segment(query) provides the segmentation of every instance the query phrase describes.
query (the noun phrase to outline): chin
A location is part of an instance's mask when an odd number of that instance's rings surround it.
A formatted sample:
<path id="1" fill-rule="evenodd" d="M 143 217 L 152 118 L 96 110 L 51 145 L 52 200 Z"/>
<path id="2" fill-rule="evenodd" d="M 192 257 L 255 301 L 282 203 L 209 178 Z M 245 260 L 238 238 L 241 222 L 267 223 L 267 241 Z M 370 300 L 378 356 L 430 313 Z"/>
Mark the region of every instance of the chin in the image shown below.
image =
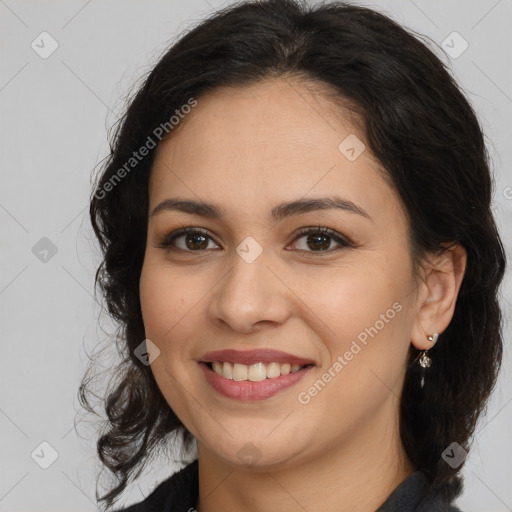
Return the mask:
<path id="1" fill-rule="evenodd" d="M 228 442 L 224 443 L 220 446 L 209 446 L 208 449 L 214 457 L 222 459 L 223 463 L 230 467 L 235 471 L 266 472 L 284 469 L 295 464 L 297 457 L 296 448 L 292 453 L 290 450 L 290 444 L 284 438 L 276 446 L 264 439 L 255 442 L 245 439 L 238 442 L 230 438 Z"/>

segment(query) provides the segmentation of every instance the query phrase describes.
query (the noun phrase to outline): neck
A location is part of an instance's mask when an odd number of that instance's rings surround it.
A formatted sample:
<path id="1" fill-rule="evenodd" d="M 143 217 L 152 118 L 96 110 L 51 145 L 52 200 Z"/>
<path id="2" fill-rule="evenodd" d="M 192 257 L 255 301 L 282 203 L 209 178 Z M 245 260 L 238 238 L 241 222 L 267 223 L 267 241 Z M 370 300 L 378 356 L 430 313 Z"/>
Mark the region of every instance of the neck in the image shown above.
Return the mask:
<path id="1" fill-rule="evenodd" d="M 404 452 L 399 436 L 398 421 L 386 422 L 382 418 L 350 434 L 335 446 L 325 446 L 322 454 L 301 463 L 290 464 L 283 469 L 263 471 L 239 467 L 219 458 L 198 440 L 199 476 L 199 498 L 196 508 L 198 512 L 219 512 L 225 510 L 244 510 L 250 512 L 287 512 L 291 510 L 321 510 L 325 512 L 374 512 L 388 497 L 404 479 L 414 471 Z M 382 430 L 381 425 L 391 425 Z"/>

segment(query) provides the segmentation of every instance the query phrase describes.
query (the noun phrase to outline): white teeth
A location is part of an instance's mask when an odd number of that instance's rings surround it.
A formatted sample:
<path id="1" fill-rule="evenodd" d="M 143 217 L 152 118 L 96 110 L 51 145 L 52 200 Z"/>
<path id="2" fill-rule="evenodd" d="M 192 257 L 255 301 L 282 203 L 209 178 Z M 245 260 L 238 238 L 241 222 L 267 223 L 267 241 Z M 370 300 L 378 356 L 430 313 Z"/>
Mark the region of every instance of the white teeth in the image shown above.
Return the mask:
<path id="1" fill-rule="evenodd" d="M 261 381 L 267 379 L 266 368 L 264 364 L 260 362 L 249 366 L 248 376 L 248 380 L 258 382 L 256 381 Z"/>
<path id="2" fill-rule="evenodd" d="M 292 365 L 288 363 L 282 364 L 275 362 L 267 364 L 262 363 L 262 362 L 250 365 L 246 365 L 237 363 L 214 361 L 212 365 L 214 372 L 225 378 L 237 381 L 245 381 L 247 380 L 255 382 L 262 381 L 268 378 L 275 378 L 281 375 L 286 375 L 299 371 L 303 366 L 296 364 Z"/>
<path id="3" fill-rule="evenodd" d="M 233 366 L 232 364 L 228 362 L 224 362 L 223 364 L 222 373 L 218 372 L 220 375 L 224 375 L 225 377 L 229 379 L 233 379 Z"/>
<path id="4" fill-rule="evenodd" d="M 280 364 L 278 363 L 272 362 L 268 364 L 267 369 L 267 376 L 268 378 L 272 378 L 279 377 L 281 373 Z"/>
<path id="5" fill-rule="evenodd" d="M 236 363 L 233 366 L 233 380 L 238 381 L 240 381 L 247 380 L 248 374 L 248 366 Z"/>

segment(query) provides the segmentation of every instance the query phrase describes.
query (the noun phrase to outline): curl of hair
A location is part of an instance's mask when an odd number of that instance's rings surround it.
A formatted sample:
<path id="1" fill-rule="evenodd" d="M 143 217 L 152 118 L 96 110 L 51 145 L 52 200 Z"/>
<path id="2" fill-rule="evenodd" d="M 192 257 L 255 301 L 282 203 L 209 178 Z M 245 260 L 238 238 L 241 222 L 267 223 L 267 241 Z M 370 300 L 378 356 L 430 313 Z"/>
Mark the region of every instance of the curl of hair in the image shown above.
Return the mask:
<path id="1" fill-rule="evenodd" d="M 151 452 L 172 433 L 181 432 L 186 446 L 194 439 L 163 398 L 150 369 L 133 354 L 145 337 L 139 297 L 139 281 L 146 244 L 148 209 L 148 185 L 154 150 L 117 184 L 114 176 L 159 127 L 192 98 L 196 99 L 223 86 L 240 87 L 273 78 L 297 78 L 316 85 L 361 121 L 368 145 L 385 170 L 385 176 L 399 194 L 409 218 L 411 254 L 416 270 L 427 252 L 439 254 L 451 243 L 460 243 L 467 251 L 467 265 L 451 323 L 430 352 L 434 363 L 428 370 L 423 390 L 419 384 L 421 369 L 413 361 L 418 352 L 411 345 L 400 408 L 400 436 L 410 462 L 428 476 L 431 488 L 439 488 L 453 499 L 462 491 L 461 466 L 452 469 L 440 455 L 454 441 L 467 450 L 479 416 L 483 412 L 498 375 L 502 356 L 501 312 L 497 293 L 505 271 L 505 254 L 491 210 L 492 180 L 483 134 L 474 111 L 441 60 L 418 37 L 383 14 L 339 1 L 309 6 L 299 0 L 256 0 L 237 3 L 218 11 L 186 33 L 161 58 L 135 94 L 116 129 L 110 153 L 91 194 L 90 218 L 104 257 L 96 273 L 96 283 L 105 298 L 110 315 L 121 327 L 119 351 L 126 357 L 116 371 L 121 380 L 105 400 L 108 430 L 98 439 L 97 448 L 102 463 L 117 477 L 117 484 L 99 500 L 111 506 Z M 80 391 L 82 404 L 88 407 L 86 378 Z"/>

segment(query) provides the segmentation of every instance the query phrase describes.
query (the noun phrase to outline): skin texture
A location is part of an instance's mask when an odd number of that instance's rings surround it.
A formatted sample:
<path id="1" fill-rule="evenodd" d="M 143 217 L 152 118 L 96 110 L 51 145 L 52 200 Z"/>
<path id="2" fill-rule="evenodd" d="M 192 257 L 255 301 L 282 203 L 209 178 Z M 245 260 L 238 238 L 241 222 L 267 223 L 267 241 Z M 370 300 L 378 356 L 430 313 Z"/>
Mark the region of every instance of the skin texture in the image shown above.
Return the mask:
<path id="1" fill-rule="evenodd" d="M 368 148 L 352 162 L 337 147 L 350 133 L 365 141 L 348 116 L 309 83 L 278 78 L 239 89 L 220 89 L 202 98 L 171 137 L 159 146 L 151 176 L 147 245 L 140 283 L 141 303 L 146 335 L 161 351 L 150 367 L 169 405 L 198 441 L 200 495 L 196 508 L 199 512 L 312 510 L 373 512 L 414 469 L 403 453 L 398 430 L 398 409 L 408 349 L 412 342 L 417 349 L 430 349 L 429 333 L 442 332 L 450 322 L 465 267 L 465 252 L 459 245 L 426 265 L 420 280 L 413 272 L 408 237 L 408 221 L 397 195 L 381 176 L 378 163 Z M 197 362 L 207 351 L 225 349 L 273 348 L 313 360 L 317 366 L 299 383 L 264 401 L 242 402 L 221 396 L 207 382 Z M 321 210 L 291 216 L 276 223 L 268 220 L 269 211 L 280 202 L 335 194 L 356 203 L 372 218 L 341 210 Z M 298 393 L 309 389 L 349 348 L 360 333 L 372 326 L 397 302 L 402 308 L 366 344 L 307 405 L 298 401 Z M 215 203 L 226 210 L 225 218 L 212 219 L 177 211 L 163 211 L 152 217 L 154 207 L 170 196 Z M 323 256 L 298 229 L 319 226 L 329 227 L 353 243 L 353 247 L 340 246 L 332 237 Z M 176 252 L 157 247 L 166 235 L 184 226 L 207 230 L 211 239 L 199 251 L 183 236 L 175 240 Z M 262 254 L 250 264 L 235 249 L 250 235 L 261 245 Z M 256 447 L 259 459 L 252 465 L 246 465 L 237 454 L 249 442 Z"/>

